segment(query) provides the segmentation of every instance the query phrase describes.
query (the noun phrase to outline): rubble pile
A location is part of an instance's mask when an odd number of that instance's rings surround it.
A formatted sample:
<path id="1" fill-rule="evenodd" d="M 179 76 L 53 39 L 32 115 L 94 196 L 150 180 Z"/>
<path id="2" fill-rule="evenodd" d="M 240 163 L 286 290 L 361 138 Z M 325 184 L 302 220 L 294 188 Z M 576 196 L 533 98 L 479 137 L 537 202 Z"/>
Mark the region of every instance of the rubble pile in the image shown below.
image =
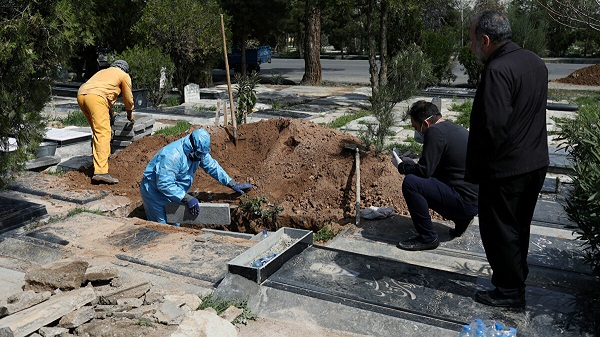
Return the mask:
<path id="1" fill-rule="evenodd" d="M 67 259 L 32 268 L 26 272 L 23 291 L 13 294 L 0 302 L 0 337 L 33 336 L 64 336 L 142 336 L 146 337 L 159 336 L 181 337 L 186 336 L 237 336 L 237 329 L 232 323 L 243 311 L 233 305 L 218 316 L 214 309 L 197 310 L 203 302 L 197 294 L 171 293 L 164 289 L 155 289 L 150 282 L 124 282 L 120 277 L 117 269 L 110 266 L 89 266 L 86 261 Z"/>

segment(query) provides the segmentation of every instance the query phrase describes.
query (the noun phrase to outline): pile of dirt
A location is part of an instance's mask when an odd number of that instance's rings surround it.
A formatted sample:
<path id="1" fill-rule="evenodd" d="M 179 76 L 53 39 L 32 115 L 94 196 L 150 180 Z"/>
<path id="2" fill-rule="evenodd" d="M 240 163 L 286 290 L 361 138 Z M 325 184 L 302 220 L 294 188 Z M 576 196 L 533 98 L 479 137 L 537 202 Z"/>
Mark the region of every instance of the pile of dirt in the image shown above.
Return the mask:
<path id="1" fill-rule="evenodd" d="M 205 127 L 211 136 L 211 154 L 232 178 L 239 182 L 248 182 L 256 186 L 244 196 L 240 196 L 227 187 L 223 186 L 200 169 L 197 173 L 190 192 L 203 202 L 226 202 L 238 207 L 232 214 L 232 223 L 229 230 L 254 233 L 264 229 L 275 230 L 277 226 L 300 228 L 317 231 L 330 222 L 336 228 L 354 221 L 356 185 L 355 152 L 344 150 L 347 144 L 360 144 L 359 138 L 304 120 L 279 118 L 241 125 L 238 129 L 237 145 L 232 141 L 231 130 L 221 127 Z M 68 184 L 73 190 L 101 189 L 139 201 L 139 186 L 143 171 L 156 152 L 169 143 L 185 135 L 174 137 L 156 136 L 144 137 L 109 159 L 109 173 L 120 180 L 119 185 L 90 185 L 91 172 L 71 172 L 65 175 Z M 403 178 L 392 165 L 388 155 L 375 156 L 371 151 L 361 154 L 360 170 L 361 208 L 372 206 L 393 206 L 399 214 L 409 215 L 401 192 Z M 265 212 L 248 211 L 249 206 L 261 204 Z M 143 213 L 134 215 L 144 218 Z"/>
<path id="2" fill-rule="evenodd" d="M 596 64 L 575 71 L 566 77 L 559 79 L 555 80 L 554 82 L 569 84 L 591 86 L 600 86 L 600 64 Z"/>

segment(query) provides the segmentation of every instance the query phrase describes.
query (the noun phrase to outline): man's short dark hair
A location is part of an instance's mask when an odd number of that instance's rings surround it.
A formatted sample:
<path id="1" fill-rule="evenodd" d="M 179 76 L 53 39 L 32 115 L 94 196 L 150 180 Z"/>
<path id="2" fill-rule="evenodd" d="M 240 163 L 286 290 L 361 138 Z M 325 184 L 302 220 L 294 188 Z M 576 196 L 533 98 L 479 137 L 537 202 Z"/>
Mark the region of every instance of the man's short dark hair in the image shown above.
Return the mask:
<path id="1" fill-rule="evenodd" d="M 484 35 L 489 36 L 491 44 L 495 45 L 512 40 L 512 30 L 507 16 L 497 11 L 484 11 L 476 17 L 475 31 L 475 35 L 478 40 Z"/>
<path id="2" fill-rule="evenodd" d="M 420 122 L 422 122 L 426 119 L 432 116 L 437 116 L 441 117 L 441 114 L 437 106 L 433 103 L 421 100 L 414 103 L 411 107 L 407 114 L 409 116 Z"/>

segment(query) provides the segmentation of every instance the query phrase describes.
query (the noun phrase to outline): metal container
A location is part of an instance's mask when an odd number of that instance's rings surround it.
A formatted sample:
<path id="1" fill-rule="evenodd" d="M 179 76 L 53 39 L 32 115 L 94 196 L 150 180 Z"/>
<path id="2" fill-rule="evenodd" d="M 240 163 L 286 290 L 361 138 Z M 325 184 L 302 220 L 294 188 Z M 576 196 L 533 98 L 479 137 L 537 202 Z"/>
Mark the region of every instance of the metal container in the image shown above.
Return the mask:
<path id="1" fill-rule="evenodd" d="M 228 269 L 231 273 L 240 275 L 256 282 L 261 283 L 280 268 L 287 261 L 313 244 L 313 232 L 308 230 L 304 230 L 289 228 L 282 228 L 277 231 L 269 234 L 266 238 L 233 259 L 228 264 Z M 260 267 L 253 267 L 251 262 L 266 256 L 283 238 L 285 234 L 295 241 L 281 252 L 277 252 L 277 256 L 270 260 Z"/>
<path id="2" fill-rule="evenodd" d="M 39 147 L 36 152 L 36 157 L 39 158 L 49 156 L 54 156 L 56 151 L 57 146 L 57 142 L 52 142 L 44 141 L 39 144 Z"/>

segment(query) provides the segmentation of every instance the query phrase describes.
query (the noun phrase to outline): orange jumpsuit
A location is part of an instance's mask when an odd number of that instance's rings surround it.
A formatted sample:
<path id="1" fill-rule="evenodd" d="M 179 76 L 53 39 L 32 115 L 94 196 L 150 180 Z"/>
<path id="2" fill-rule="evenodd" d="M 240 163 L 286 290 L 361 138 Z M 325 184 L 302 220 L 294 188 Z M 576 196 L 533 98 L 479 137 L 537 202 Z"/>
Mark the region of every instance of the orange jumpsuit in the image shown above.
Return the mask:
<path id="1" fill-rule="evenodd" d="M 108 159 L 110 155 L 111 126 L 110 123 L 110 110 L 121 93 L 123 102 L 127 111 L 129 112 L 134 109 L 134 102 L 133 98 L 131 77 L 124 71 L 116 67 L 109 67 L 98 72 L 79 88 L 77 98 L 77 102 L 88 121 L 92 129 L 93 137 L 93 152 L 94 174 L 108 174 Z"/>

